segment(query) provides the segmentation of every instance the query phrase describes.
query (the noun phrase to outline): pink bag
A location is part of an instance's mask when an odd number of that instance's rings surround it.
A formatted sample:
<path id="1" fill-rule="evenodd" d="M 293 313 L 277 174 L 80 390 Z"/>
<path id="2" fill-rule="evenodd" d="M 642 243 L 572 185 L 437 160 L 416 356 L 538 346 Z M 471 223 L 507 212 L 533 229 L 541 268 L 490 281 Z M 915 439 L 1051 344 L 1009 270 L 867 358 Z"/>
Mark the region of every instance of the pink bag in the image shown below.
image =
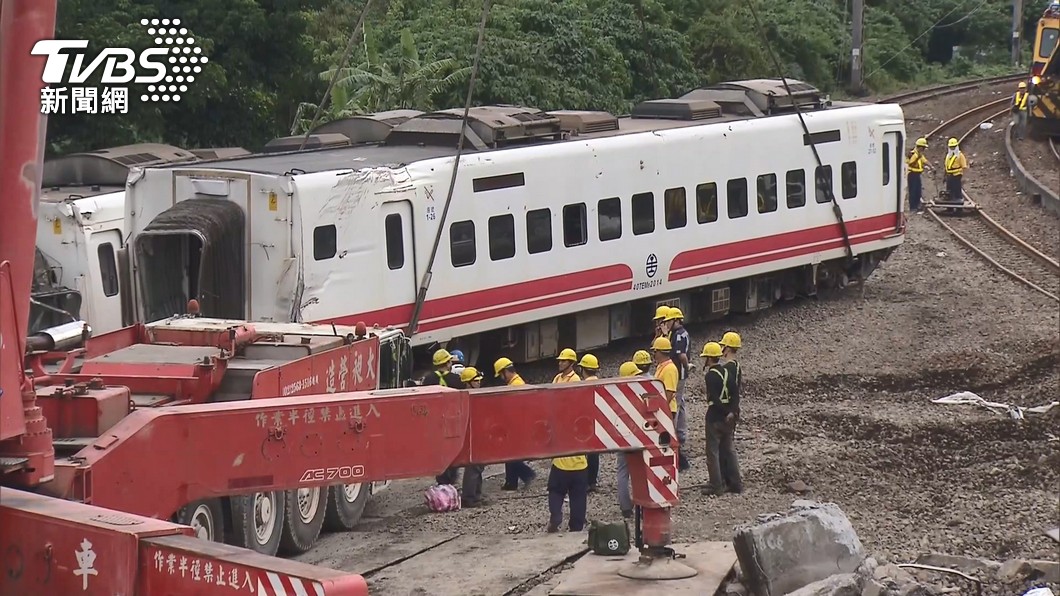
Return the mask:
<path id="1" fill-rule="evenodd" d="M 441 512 L 456 511 L 461 508 L 461 499 L 458 491 L 453 485 L 447 484 L 445 485 L 436 485 L 429 488 L 425 491 L 425 498 L 427 506 L 432 512 Z"/>

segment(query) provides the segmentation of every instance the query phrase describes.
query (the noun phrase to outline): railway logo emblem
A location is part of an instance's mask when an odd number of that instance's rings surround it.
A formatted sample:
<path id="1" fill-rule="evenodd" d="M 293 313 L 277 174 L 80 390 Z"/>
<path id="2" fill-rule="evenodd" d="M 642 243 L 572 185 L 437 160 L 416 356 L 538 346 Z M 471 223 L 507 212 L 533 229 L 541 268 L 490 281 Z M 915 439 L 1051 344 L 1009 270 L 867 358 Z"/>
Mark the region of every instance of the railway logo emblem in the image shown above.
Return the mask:
<path id="1" fill-rule="evenodd" d="M 85 58 L 89 40 L 40 40 L 33 47 L 30 54 L 46 57 L 42 80 L 47 85 L 41 89 L 41 114 L 65 114 L 69 113 L 104 114 L 128 113 L 129 89 L 128 84 L 141 85 L 139 99 L 143 102 L 178 102 L 208 62 L 192 33 L 177 19 L 156 19 L 140 19 L 140 24 L 153 39 L 153 45 L 138 53 L 130 48 L 112 47 L 104 48 L 90 61 Z M 96 71 L 101 71 L 100 87 L 84 85 Z"/>
<path id="2" fill-rule="evenodd" d="M 658 260 L 655 254 L 653 253 L 647 257 L 645 265 L 645 273 L 649 278 L 653 278 L 657 272 L 658 268 Z"/>

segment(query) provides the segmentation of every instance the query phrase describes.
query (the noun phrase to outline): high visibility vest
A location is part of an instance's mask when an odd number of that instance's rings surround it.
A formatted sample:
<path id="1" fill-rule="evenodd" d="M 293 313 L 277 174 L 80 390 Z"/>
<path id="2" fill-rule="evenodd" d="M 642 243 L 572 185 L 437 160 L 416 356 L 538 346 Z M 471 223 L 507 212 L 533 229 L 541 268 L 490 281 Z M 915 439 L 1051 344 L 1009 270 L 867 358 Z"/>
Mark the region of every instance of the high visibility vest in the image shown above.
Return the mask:
<path id="1" fill-rule="evenodd" d="M 945 162 L 946 175 L 957 176 L 962 175 L 963 171 L 963 167 L 961 161 L 962 154 L 959 153 L 951 155 L 947 155 Z"/>
<path id="2" fill-rule="evenodd" d="M 718 399 L 719 403 L 723 404 L 727 404 L 730 402 L 731 398 L 728 388 L 728 370 L 722 366 L 721 369 L 712 367 L 708 372 L 708 375 L 711 371 L 721 377 L 722 381 L 722 392 Z"/>
<path id="3" fill-rule="evenodd" d="M 1014 98 L 1014 105 L 1018 111 L 1024 111 L 1027 109 L 1027 105 L 1028 93 L 1022 92 L 1017 91 Z"/>
<path id="4" fill-rule="evenodd" d="M 567 383 L 579 381 L 581 380 L 576 373 L 572 369 L 565 373 L 561 373 L 557 374 L 554 378 L 553 383 Z"/>
<path id="5" fill-rule="evenodd" d="M 926 157 L 921 153 L 915 149 L 914 149 L 907 160 L 908 169 L 910 173 L 921 173 L 924 171 L 924 167 L 927 161 Z"/>
<path id="6" fill-rule="evenodd" d="M 446 379 L 446 373 L 439 371 L 435 371 L 435 375 L 436 374 L 439 380 L 439 384 L 444 387 L 448 387 Z"/>

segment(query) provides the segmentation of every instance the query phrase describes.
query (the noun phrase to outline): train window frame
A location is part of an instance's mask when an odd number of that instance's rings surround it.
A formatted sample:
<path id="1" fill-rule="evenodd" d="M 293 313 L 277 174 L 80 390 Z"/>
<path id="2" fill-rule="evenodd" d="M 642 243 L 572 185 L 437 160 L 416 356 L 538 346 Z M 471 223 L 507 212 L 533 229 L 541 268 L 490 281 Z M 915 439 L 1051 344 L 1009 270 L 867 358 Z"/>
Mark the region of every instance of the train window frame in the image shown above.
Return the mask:
<path id="1" fill-rule="evenodd" d="M 883 172 L 882 185 L 887 187 L 890 183 L 891 177 L 890 150 L 890 143 L 886 142 L 883 142 L 882 160 Z"/>
<path id="2" fill-rule="evenodd" d="M 116 259 L 114 247 L 111 242 L 104 242 L 97 246 L 97 257 L 100 270 L 100 279 L 103 292 L 105 297 L 111 297 L 116 296 L 119 292 L 119 284 Z"/>
<path id="3" fill-rule="evenodd" d="M 683 186 L 666 189 L 664 192 L 664 224 L 667 230 L 683 228 L 687 225 L 687 197 L 686 190 Z"/>
<path id="4" fill-rule="evenodd" d="M 313 233 L 313 256 L 315 261 L 327 260 L 333 258 L 337 255 L 337 227 L 333 224 L 328 224 L 315 227 Z"/>
<path id="5" fill-rule="evenodd" d="M 748 203 L 748 182 L 746 177 L 728 179 L 726 186 L 726 197 L 727 215 L 728 219 L 738 219 L 747 216 L 749 212 Z"/>
<path id="6" fill-rule="evenodd" d="M 526 229 L 526 241 L 528 254 L 538 254 L 551 251 L 553 244 L 552 219 L 550 208 L 528 210 L 525 217 Z M 546 224 L 541 227 L 541 223 Z"/>
<path id="7" fill-rule="evenodd" d="M 498 261 L 513 258 L 516 253 L 515 222 L 513 214 L 501 214 L 490 217 L 487 221 L 487 231 L 490 257 L 491 261 Z"/>
<path id="8" fill-rule="evenodd" d="M 776 173 L 766 173 L 758 176 L 756 181 L 757 199 L 756 203 L 758 213 L 762 214 L 776 212 L 778 208 L 778 182 Z M 763 205 L 763 182 L 766 186 L 765 205 Z M 770 179 L 771 181 L 771 194 L 768 192 Z"/>
<path id="9" fill-rule="evenodd" d="M 562 212 L 563 234 L 564 246 L 568 248 L 585 245 L 588 241 L 587 214 L 586 204 L 584 202 L 564 205 Z M 569 237 L 573 231 L 579 236 L 572 239 Z"/>
<path id="10" fill-rule="evenodd" d="M 404 253 L 404 234 L 402 216 L 398 213 L 390 213 L 384 219 L 384 226 L 385 246 L 387 261 L 387 265 L 390 270 L 400 270 L 404 265 L 405 260 Z M 397 222 L 396 229 L 392 227 L 392 220 Z"/>
<path id="11" fill-rule="evenodd" d="M 654 233 L 655 227 L 654 193 L 649 191 L 635 194 L 631 196 L 631 211 L 633 235 L 644 235 Z M 645 211 L 645 199 L 649 208 Z M 640 211 L 640 217 L 638 217 L 638 211 Z M 646 218 L 646 214 L 651 216 Z"/>
<path id="12" fill-rule="evenodd" d="M 831 165 L 821 165 L 815 167 L 814 174 L 815 201 L 819 204 L 824 204 L 831 203 L 834 195 L 834 179 Z M 827 177 L 827 185 L 823 184 L 822 181 L 825 176 Z M 829 192 L 822 194 L 822 190 L 826 188 Z"/>
<path id="13" fill-rule="evenodd" d="M 450 226 L 450 253 L 451 263 L 454 268 L 464 267 L 472 265 L 477 261 L 477 250 L 475 232 L 475 225 L 473 220 L 454 221 Z M 455 240 L 458 232 L 458 226 L 461 233 L 466 229 L 470 229 L 470 239 Z M 458 260 L 458 256 L 463 257 Z"/>
<path id="14" fill-rule="evenodd" d="M 600 199 L 597 204 L 598 216 L 598 238 L 602 242 L 618 239 L 622 237 L 622 203 L 620 197 L 608 197 L 610 198 Z M 616 226 L 613 222 L 617 222 Z"/>
<path id="15" fill-rule="evenodd" d="M 841 186 L 841 195 L 843 199 L 847 200 L 856 198 L 858 193 L 857 180 L 857 161 L 848 161 L 842 163 L 840 168 Z"/>
<path id="16" fill-rule="evenodd" d="M 801 168 L 787 171 L 785 177 L 786 193 L 785 193 L 787 209 L 794 209 L 804 207 L 806 203 L 806 170 Z M 792 192 L 793 187 L 798 187 L 798 192 Z"/>
<path id="17" fill-rule="evenodd" d="M 719 217 L 719 197 L 718 186 L 716 182 L 707 182 L 696 185 L 697 217 L 697 223 L 702 224 L 716 222 Z M 713 213 L 711 213 L 710 206 L 713 202 Z M 703 206 L 706 202 L 706 208 Z"/>

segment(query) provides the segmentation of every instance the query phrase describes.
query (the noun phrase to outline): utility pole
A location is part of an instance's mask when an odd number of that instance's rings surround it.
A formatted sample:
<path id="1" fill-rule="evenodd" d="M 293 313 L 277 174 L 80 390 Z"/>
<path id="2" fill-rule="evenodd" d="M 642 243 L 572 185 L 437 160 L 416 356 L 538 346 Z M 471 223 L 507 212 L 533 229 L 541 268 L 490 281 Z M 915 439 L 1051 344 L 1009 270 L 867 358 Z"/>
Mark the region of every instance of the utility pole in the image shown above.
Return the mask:
<path id="1" fill-rule="evenodd" d="M 1019 67 L 1021 59 L 1021 37 L 1023 14 L 1023 0 L 1013 0 L 1013 13 L 1012 36 L 1011 44 L 1012 50 L 1012 61 L 1015 66 Z"/>
<path id="2" fill-rule="evenodd" d="M 851 66 L 851 89 L 853 93 L 860 94 L 863 89 L 863 36 L 864 14 L 864 0 L 853 0 L 852 17 L 852 43 Z M 1013 0 L 1017 2 L 1020 0 Z"/>

